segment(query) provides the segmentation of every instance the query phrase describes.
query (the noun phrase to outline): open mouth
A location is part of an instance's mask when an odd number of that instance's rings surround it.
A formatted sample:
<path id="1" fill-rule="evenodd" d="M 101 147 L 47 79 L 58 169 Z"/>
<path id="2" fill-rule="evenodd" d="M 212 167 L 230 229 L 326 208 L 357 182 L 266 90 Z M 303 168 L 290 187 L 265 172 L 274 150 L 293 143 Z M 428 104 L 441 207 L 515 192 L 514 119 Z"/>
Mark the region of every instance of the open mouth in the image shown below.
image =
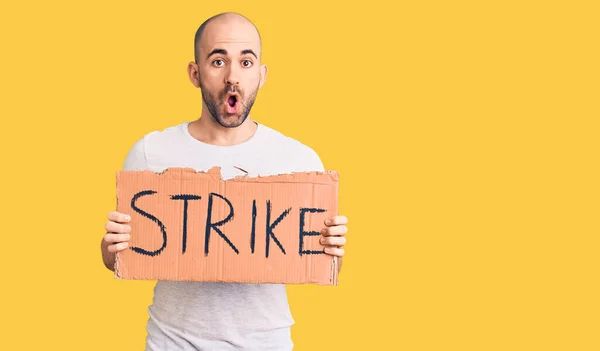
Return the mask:
<path id="1" fill-rule="evenodd" d="M 238 105 L 239 96 L 235 94 L 233 95 L 229 95 L 227 98 L 225 106 L 226 113 L 233 114 L 237 113 L 238 111 L 239 103 Z"/>
<path id="2" fill-rule="evenodd" d="M 237 97 L 234 95 L 230 95 L 228 99 L 228 103 L 230 107 L 234 107 L 236 105 L 237 101 Z"/>

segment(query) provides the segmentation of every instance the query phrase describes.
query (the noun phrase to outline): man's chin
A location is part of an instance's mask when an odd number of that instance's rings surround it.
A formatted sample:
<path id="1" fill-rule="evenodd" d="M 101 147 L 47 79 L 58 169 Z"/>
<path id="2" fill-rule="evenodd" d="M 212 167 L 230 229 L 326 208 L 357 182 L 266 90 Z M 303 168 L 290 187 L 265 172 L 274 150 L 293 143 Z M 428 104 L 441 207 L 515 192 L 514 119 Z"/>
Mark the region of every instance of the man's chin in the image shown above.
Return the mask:
<path id="1" fill-rule="evenodd" d="M 244 122 L 245 118 L 241 115 L 228 115 L 227 114 L 220 116 L 217 120 L 217 122 L 222 126 L 228 128 L 234 128 L 239 126 Z"/>

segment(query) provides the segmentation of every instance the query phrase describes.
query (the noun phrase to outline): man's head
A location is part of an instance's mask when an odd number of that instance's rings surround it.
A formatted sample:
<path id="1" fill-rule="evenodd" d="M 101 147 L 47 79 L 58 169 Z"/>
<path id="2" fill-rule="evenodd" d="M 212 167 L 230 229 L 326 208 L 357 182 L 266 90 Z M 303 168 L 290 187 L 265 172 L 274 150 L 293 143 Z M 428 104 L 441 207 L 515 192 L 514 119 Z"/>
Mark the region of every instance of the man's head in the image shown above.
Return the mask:
<path id="1" fill-rule="evenodd" d="M 214 120 L 221 125 L 229 128 L 239 126 L 246 120 L 254 103 L 258 91 L 264 83 L 267 71 L 266 65 L 260 65 L 261 51 L 261 39 L 257 29 L 250 21 L 243 16 L 236 13 L 223 13 L 207 19 L 197 30 L 194 41 L 195 61 L 188 64 L 188 74 L 194 86 L 201 89 L 204 105 Z"/>

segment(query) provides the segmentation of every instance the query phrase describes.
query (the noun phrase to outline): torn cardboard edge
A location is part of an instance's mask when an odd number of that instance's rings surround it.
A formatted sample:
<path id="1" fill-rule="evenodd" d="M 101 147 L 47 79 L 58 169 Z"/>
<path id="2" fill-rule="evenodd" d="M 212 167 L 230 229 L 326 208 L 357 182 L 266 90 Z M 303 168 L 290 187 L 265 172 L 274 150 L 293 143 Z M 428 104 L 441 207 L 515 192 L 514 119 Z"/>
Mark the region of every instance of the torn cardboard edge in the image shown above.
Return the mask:
<path id="1" fill-rule="evenodd" d="M 131 215 L 132 236 L 129 249 L 116 254 L 114 273 L 115 279 L 262 283 L 338 285 L 339 262 L 337 257 L 324 254 L 321 245 L 309 240 L 317 237 L 313 231 L 321 229 L 324 218 L 337 215 L 337 197 L 339 174 L 335 171 L 314 171 L 252 176 L 245 174 L 224 180 L 219 166 L 205 171 L 197 171 L 191 168 L 168 168 L 161 172 L 146 170 L 117 172 L 117 210 Z M 143 189 L 147 195 L 166 191 L 162 196 L 142 204 L 147 211 L 137 207 L 137 213 L 129 206 L 132 198 Z M 259 206 L 264 218 L 264 201 L 272 204 L 274 213 L 267 217 L 265 230 L 259 230 L 257 214 Z M 249 231 L 254 234 L 252 252 L 243 251 L 240 246 Z M 297 220 L 299 207 L 314 208 L 319 205 L 322 212 L 308 210 L 302 214 L 320 219 Z M 302 252 L 302 239 L 306 240 L 306 254 L 294 255 L 292 249 L 300 231 L 300 252 Z M 230 211 L 237 224 L 220 222 L 228 217 L 223 197 L 229 204 Z M 161 250 L 141 249 L 161 247 L 157 223 L 163 224 L 164 242 Z M 259 258 L 264 248 L 257 244 L 266 239 L 266 258 Z M 195 215 L 182 219 L 182 211 L 192 211 L 194 205 Z M 151 220 L 140 215 L 161 212 Z M 254 206 L 251 216 L 248 206 L 252 197 Z M 276 229 L 270 230 L 269 225 L 278 220 Z M 309 221 L 312 226 L 308 229 L 301 226 Z M 198 251 L 205 245 L 205 256 Z M 173 232 L 167 241 L 166 230 Z M 243 227 L 252 222 L 252 230 Z M 204 201 L 203 210 L 197 206 Z M 284 207 L 292 209 L 285 214 Z M 209 258 L 208 245 L 213 256 Z M 178 197 L 174 193 L 187 195 Z M 294 216 L 288 216 L 295 209 Z M 159 218 L 168 218 L 164 222 Z M 269 258 L 269 249 L 273 250 Z M 265 189 L 269 189 L 269 197 Z"/>
<path id="2" fill-rule="evenodd" d="M 240 175 L 224 180 L 221 171 L 222 167 L 216 166 L 204 171 L 198 171 L 192 168 L 186 167 L 173 167 L 167 168 L 162 171 L 143 170 L 125 171 L 117 171 L 116 175 L 117 185 L 121 174 L 132 172 L 144 174 L 151 174 L 159 176 L 172 176 L 176 177 L 193 176 L 203 174 L 211 176 L 214 180 L 218 180 L 224 182 L 242 181 L 257 182 L 272 182 L 272 179 L 279 178 L 285 182 L 306 182 L 317 177 L 323 178 L 325 175 L 331 182 L 339 182 L 339 172 L 330 170 L 322 171 L 306 171 L 300 172 L 296 171 L 288 173 L 281 173 L 273 175 L 263 175 L 251 176 L 244 170 L 238 167 L 233 167 L 247 173 L 244 175 Z M 295 178 L 300 178 L 295 181 L 291 181 Z M 319 184 L 328 184 L 328 182 L 324 182 Z"/>

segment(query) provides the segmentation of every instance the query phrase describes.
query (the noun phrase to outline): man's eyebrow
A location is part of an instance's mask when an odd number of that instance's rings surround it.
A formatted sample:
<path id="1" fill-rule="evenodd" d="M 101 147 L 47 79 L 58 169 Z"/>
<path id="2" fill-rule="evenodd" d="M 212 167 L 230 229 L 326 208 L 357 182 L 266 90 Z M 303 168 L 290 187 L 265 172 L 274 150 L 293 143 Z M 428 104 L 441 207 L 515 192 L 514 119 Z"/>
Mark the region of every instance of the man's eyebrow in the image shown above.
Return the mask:
<path id="1" fill-rule="evenodd" d="M 224 49 L 213 49 L 207 56 L 207 58 L 215 54 L 220 54 L 227 55 L 227 51 Z M 250 54 L 251 54 L 256 58 L 258 57 L 252 49 L 246 49 L 241 51 L 241 55 Z"/>
<path id="2" fill-rule="evenodd" d="M 215 54 L 220 54 L 227 55 L 227 51 L 223 49 L 213 49 L 207 56 L 207 58 L 211 58 L 209 57 Z"/>
<path id="3" fill-rule="evenodd" d="M 256 59 L 257 57 L 257 56 L 254 52 L 253 50 L 249 49 L 245 49 L 244 51 L 243 49 L 241 53 L 242 55 L 247 54 L 252 54 Z"/>

